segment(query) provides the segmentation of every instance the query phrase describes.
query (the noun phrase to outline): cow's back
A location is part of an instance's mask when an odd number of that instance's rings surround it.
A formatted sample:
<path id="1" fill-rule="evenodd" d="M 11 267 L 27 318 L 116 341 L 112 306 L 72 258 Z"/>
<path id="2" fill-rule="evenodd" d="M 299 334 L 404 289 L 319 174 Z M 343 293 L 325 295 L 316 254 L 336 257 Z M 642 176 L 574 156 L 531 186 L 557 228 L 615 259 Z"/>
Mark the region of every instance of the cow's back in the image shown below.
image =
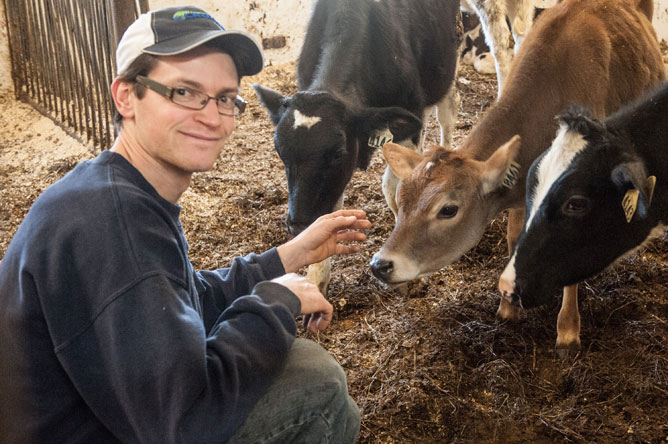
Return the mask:
<path id="1" fill-rule="evenodd" d="M 655 31 L 647 14 L 652 7 L 652 0 L 565 0 L 559 5 L 545 11 L 538 19 L 530 32 L 533 36 L 521 50 L 510 72 L 511 79 L 517 76 L 534 77 L 513 81 L 514 95 L 523 88 L 534 87 L 545 94 L 550 102 L 559 102 L 560 108 L 574 103 L 587 106 L 600 117 L 610 114 L 638 96 L 649 87 L 654 85 L 664 77 L 664 67 Z"/>
<path id="2" fill-rule="evenodd" d="M 606 117 L 664 78 L 664 67 L 656 35 L 646 15 L 646 0 L 564 0 L 558 4 L 547 9 L 538 17 L 513 62 L 504 91 L 499 100 L 478 123 L 464 142 L 461 149 L 476 158 L 486 159 L 505 141 L 518 134 L 522 137 L 522 146 L 517 159 L 523 169 L 520 181 L 507 198 L 510 206 L 524 203 L 524 182 L 528 167 L 549 145 L 555 134 L 557 126 L 554 116 L 574 104 L 588 107 L 596 117 Z"/>
<path id="3" fill-rule="evenodd" d="M 425 106 L 434 104 L 445 95 L 455 74 L 458 49 L 462 32 L 458 0 L 384 0 L 380 2 L 372 0 L 318 0 L 308 26 L 306 36 L 298 64 L 299 90 L 326 90 L 354 105 L 355 101 L 364 106 L 400 106 L 419 114 Z"/>

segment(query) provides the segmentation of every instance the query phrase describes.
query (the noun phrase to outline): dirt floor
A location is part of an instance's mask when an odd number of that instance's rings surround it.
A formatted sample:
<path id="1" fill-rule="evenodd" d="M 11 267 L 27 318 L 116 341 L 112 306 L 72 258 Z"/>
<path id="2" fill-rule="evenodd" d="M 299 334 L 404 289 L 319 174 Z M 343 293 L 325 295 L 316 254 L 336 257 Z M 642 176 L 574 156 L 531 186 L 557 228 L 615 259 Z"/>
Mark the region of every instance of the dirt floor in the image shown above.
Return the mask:
<path id="1" fill-rule="evenodd" d="M 403 292 L 382 287 L 369 272 L 368 262 L 392 231 L 393 218 L 383 199 L 380 184 L 384 161 L 377 152 L 368 170 L 356 172 L 347 190 L 345 206 L 365 209 L 373 225 L 361 255 L 333 259 L 333 277 L 328 296 L 336 308 L 334 322 L 326 332 L 311 337 L 335 355 L 348 373 L 350 392 L 363 411 L 360 443 L 668 443 L 668 242 L 662 237 L 602 274 L 580 284 L 583 351 L 563 361 L 554 353 L 555 327 L 560 298 L 555 297 L 554 305 L 526 312 L 519 324 L 496 322 L 497 280 L 507 260 L 504 215 L 491 224 L 480 244 L 457 263 L 428 278 L 411 283 Z M 265 250 L 287 240 L 284 219 L 288 202 L 284 169 L 273 147 L 271 123 L 250 87 L 254 81 L 286 93 L 295 93 L 293 64 L 267 68 L 261 75 L 243 81 L 242 93 L 251 103 L 215 170 L 195 176 L 190 190 L 183 197 L 183 223 L 190 242 L 191 259 L 196 268 L 226 267 L 233 256 Z M 37 194 L 83 159 L 93 157 L 94 150 L 73 140 L 27 105 L 16 102 L 8 92 L 0 97 L 0 255 L 3 251 Z M 483 76 L 464 66 L 458 82 L 463 101 L 454 142 L 458 146 L 496 96 L 495 76 Z M 438 142 L 434 118 L 427 127 L 427 141 Z"/>

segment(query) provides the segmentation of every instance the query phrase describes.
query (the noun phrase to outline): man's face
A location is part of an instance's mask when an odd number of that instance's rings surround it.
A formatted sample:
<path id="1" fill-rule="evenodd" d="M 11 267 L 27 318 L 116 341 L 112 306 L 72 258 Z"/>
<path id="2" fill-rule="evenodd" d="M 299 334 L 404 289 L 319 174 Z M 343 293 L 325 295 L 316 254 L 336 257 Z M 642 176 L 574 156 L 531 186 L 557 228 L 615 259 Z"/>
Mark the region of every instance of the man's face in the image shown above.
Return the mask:
<path id="1" fill-rule="evenodd" d="M 235 126 L 235 121 L 233 116 L 219 114 L 214 100 L 210 100 L 202 110 L 192 110 L 178 105 L 154 91 L 146 90 L 144 97 L 134 101 L 134 120 L 131 125 L 137 147 L 168 173 L 180 175 L 210 170 Z M 206 48 L 199 48 L 184 54 L 160 58 L 155 68 L 148 74 L 149 78 L 172 88 L 186 87 L 214 97 L 237 92 L 239 85 L 237 72 L 233 60 L 229 55 Z"/>

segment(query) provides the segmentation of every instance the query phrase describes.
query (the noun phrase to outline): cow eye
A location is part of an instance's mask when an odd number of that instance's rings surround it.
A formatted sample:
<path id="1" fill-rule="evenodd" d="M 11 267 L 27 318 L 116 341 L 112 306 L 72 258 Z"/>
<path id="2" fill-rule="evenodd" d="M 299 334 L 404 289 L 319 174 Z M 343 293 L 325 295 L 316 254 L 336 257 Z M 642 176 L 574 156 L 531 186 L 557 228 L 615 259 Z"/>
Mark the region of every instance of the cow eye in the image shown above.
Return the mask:
<path id="1" fill-rule="evenodd" d="M 570 197 L 564 204 L 562 208 L 563 213 L 568 216 L 582 216 L 586 214 L 589 210 L 591 205 L 590 199 L 586 197 L 578 195 Z"/>
<path id="2" fill-rule="evenodd" d="M 439 219 L 448 219 L 452 218 L 457 214 L 458 210 L 458 206 L 453 205 L 449 205 L 441 208 L 437 215 L 438 220 Z"/>

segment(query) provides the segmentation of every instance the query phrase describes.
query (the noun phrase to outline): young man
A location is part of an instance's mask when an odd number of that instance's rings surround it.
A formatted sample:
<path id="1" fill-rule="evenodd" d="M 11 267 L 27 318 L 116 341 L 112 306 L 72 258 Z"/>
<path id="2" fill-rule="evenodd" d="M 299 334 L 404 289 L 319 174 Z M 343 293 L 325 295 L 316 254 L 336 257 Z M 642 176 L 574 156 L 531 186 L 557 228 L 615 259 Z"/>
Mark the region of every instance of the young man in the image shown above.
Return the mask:
<path id="1" fill-rule="evenodd" d="M 11 388 L 2 394 L 3 415 L 12 414 L 5 438 L 10 442 L 109 443 L 223 443 L 353 442 L 359 430 L 361 414 L 348 394 L 346 378 L 340 365 L 317 343 L 296 337 L 295 315 L 304 314 L 311 332 L 328 326 L 334 309 L 313 284 L 293 272 L 332 255 L 357 252 L 359 248 L 347 243 L 367 238 L 359 230 L 371 227 L 363 211 L 341 211 L 322 217 L 295 239 L 261 254 L 235 259 L 229 269 L 195 272 L 187 256 L 188 247 L 179 219 L 178 199 L 189 186 L 193 172 L 210 170 L 234 128 L 240 77 L 260 72 L 263 62 L 260 48 L 246 33 L 224 30 L 208 13 L 196 7 L 172 7 L 143 14 L 126 32 L 117 49 L 118 76 L 111 86 L 121 128 L 114 146 L 91 161 L 83 162 L 39 196 L 12 240 L 0 266 L 0 376 Z"/>

